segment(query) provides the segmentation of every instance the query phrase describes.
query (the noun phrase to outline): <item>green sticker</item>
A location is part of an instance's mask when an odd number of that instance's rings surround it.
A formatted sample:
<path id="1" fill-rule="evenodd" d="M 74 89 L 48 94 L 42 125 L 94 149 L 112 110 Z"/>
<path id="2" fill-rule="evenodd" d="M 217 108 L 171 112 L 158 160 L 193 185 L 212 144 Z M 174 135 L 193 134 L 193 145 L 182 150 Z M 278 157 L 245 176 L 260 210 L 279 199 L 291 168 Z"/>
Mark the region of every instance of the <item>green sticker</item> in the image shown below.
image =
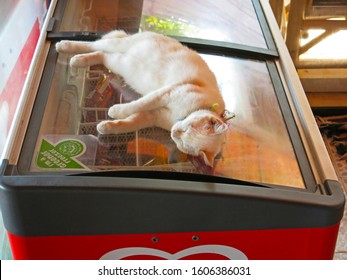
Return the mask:
<path id="1" fill-rule="evenodd" d="M 41 168 L 58 169 L 83 169 L 87 168 L 84 165 L 74 158 L 81 155 L 85 152 L 85 144 L 77 140 L 71 139 L 61 141 L 54 146 L 54 145 L 47 141 L 48 140 L 43 139 L 41 145 L 38 156 L 37 161 L 37 166 Z"/>

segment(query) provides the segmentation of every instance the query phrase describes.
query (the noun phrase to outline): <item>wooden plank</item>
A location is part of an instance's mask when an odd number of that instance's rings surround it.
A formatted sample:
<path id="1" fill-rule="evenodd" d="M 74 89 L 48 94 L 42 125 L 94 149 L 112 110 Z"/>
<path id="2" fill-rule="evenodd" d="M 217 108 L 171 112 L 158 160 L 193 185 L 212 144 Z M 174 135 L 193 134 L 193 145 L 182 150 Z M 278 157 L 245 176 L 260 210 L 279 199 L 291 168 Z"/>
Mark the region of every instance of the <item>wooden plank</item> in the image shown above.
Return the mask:
<path id="1" fill-rule="evenodd" d="M 290 53 L 291 56 L 294 63 L 295 64 L 298 59 L 300 42 L 301 31 L 301 25 L 304 18 L 304 13 L 305 9 L 306 1 L 298 0 L 292 0 L 291 3 L 288 21 L 286 40 L 286 44 Z"/>
<path id="2" fill-rule="evenodd" d="M 270 0 L 270 4 L 277 22 L 279 27 L 281 29 L 283 17 L 284 5 L 284 0 Z"/>
<path id="3" fill-rule="evenodd" d="M 339 7 L 312 7 L 312 8 L 307 10 L 306 13 L 306 18 L 328 18 L 342 16 L 346 16 L 347 12 L 347 8 L 346 6 L 343 6 Z"/>
<path id="4" fill-rule="evenodd" d="M 335 69 L 343 68 L 347 67 L 347 59 L 306 59 L 304 60 L 296 61 L 296 69 L 304 70 L 307 69 L 322 69 L 337 68 Z"/>
<path id="5" fill-rule="evenodd" d="M 347 77 L 347 69 L 343 68 L 339 68 L 335 69 L 334 68 L 326 69 L 322 69 L 324 68 L 320 69 L 298 69 L 298 73 L 300 78 L 307 78 L 305 79 L 312 78 L 310 79 L 324 78 L 329 79 L 333 78 L 342 79 L 346 79 Z"/>
<path id="6" fill-rule="evenodd" d="M 345 20 L 325 20 L 313 19 L 311 20 L 304 20 L 302 23 L 302 30 L 315 29 L 322 29 L 326 30 L 329 29 L 333 29 L 337 31 L 340 30 L 347 29 L 347 21 Z"/>
<path id="7" fill-rule="evenodd" d="M 347 69 L 338 68 L 336 69 L 324 69 L 298 69 L 298 74 L 303 86 L 306 93 L 311 92 L 323 93 L 330 92 L 340 93 L 343 92 L 347 92 Z"/>
<path id="8" fill-rule="evenodd" d="M 317 108 L 318 107 L 347 107 L 347 93 L 307 93 L 307 97 L 311 107 Z"/>

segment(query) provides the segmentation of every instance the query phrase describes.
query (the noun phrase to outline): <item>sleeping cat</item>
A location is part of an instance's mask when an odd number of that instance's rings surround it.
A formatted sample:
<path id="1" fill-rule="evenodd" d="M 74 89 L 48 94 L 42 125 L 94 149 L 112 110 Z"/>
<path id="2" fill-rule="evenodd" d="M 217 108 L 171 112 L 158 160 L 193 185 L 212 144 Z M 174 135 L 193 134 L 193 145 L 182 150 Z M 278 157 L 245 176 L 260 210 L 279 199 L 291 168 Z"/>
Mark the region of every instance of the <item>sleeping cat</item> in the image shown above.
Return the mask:
<path id="1" fill-rule="evenodd" d="M 105 35 L 99 40 L 92 42 L 70 41 L 62 41 L 56 44 L 56 50 L 60 53 L 75 54 L 70 61 L 70 65 L 76 67 L 84 67 L 99 64 L 105 65 L 109 70 L 122 76 L 127 83 L 143 97 L 129 103 L 112 105 L 108 112 L 109 116 L 114 119 L 100 122 L 97 126 L 99 134 L 114 134 L 125 133 L 148 127 L 156 126 L 171 131 L 171 136 L 180 151 L 195 156 L 201 156 L 207 165 L 212 166 L 215 158 L 221 151 L 226 131 L 228 126 L 222 116 L 225 109 L 225 104 L 219 90 L 215 76 L 198 53 L 184 46 L 179 42 L 166 36 L 151 32 L 146 32 L 129 35 L 122 31 L 115 30 Z"/>

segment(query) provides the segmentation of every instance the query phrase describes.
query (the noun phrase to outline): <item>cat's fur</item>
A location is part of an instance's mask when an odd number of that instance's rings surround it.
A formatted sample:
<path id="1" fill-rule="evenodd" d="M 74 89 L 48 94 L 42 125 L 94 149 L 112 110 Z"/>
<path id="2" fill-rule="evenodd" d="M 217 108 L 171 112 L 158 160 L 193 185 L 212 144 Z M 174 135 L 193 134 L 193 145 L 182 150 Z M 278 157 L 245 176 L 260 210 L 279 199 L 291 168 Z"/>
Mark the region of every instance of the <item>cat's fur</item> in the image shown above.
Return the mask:
<path id="1" fill-rule="evenodd" d="M 224 136 L 227 126 L 221 116 L 226 107 L 219 91 L 216 79 L 214 75 L 200 55 L 173 39 L 156 33 L 146 32 L 129 35 L 122 31 L 112 31 L 95 42 L 63 41 L 56 44 L 56 48 L 59 53 L 78 54 L 71 58 L 70 66 L 83 67 L 99 64 L 103 64 L 114 73 L 121 75 L 128 84 L 143 97 L 129 103 L 115 105 L 110 108 L 108 113 L 110 117 L 116 119 L 100 122 L 97 127 L 98 132 L 102 134 L 116 134 L 129 132 L 146 127 L 157 126 L 171 131 L 171 136 L 180 151 L 195 156 L 203 156 L 206 164 L 212 166 L 214 158 L 221 152 Z M 209 109 L 214 104 L 218 104 L 213 111 Z"/>

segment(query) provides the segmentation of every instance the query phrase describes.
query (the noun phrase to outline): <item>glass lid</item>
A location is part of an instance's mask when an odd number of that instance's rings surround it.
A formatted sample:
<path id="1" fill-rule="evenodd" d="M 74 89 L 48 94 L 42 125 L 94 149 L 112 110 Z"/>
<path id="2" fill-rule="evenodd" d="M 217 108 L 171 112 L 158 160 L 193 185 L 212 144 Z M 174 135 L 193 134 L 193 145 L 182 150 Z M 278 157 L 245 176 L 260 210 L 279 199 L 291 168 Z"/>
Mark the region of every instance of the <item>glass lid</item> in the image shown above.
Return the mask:
<path id="1" fill-rule="evenodd" d="M 138 98 L 138 94 L 129 88 L 120 77 L 99 65 L 86 68 L 70 68 L 68 55 L 59 54 L 50 86 L 47 103 L 29 170 L 37 172 L 83 171 L 125 170 L 149 170 L 205 174 L 264 183 L 304 188 L 303 180 L 289 135 L 279 105 L 266 62 L 248 59 L 202 54 L 202 56 L 216 76 L 228 110 L 237 116 L 231 120 L 222 153 L 216 160 L 214 168 L 209 168 L 198 160 L 178 151 L 168 131 L 157 128 L 149 128 L 130 133 L 115 135 L 98 135 L 96 128 L 97 123 L 107 118 L 107 111 L 113 104 L 127 102 Z"/>
<path id="2" fill-rule="evenodd" d="M 131 33 L 142 31 L 153 31 L 167 35 L 212 40 L 238 44 L 267 49 L 267 45 L 264 39 L 263 33 L 252 0 L 226 0 L 216 1 L 180 0 L 174 1 L 152 0 L 87 0 L 73 1 L 69 0 L 63 8 L 63 11 L 56 11 L 63 14 L 60 16 L 55 14 L 56 19 L 62 18 L 56 32 L 88 31 L 91 32 L 108 32 L 115 29 L 121 29 Z"/>

